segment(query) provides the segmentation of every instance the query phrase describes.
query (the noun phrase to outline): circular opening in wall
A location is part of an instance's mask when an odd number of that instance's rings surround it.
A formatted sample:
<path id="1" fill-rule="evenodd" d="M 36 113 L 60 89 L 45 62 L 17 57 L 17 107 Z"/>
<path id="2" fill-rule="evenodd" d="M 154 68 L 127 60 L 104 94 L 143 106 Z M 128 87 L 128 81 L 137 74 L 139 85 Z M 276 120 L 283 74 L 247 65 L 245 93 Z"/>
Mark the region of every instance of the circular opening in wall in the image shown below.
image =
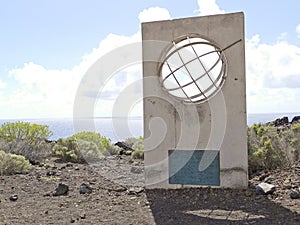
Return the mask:
<path id="1" fill-rule="evenodd" d="M 164 90 L 177 99 L 186 103 L 200 103 L 206 101 L 217 93 L 221 88 L 225 81 L 227 74 L 227 61 L 224 52 L 217 44 L 212 41 L 195 34 L 189 34 L 175 39 L 167 50 L 159 70 L 161 83 Z"/>

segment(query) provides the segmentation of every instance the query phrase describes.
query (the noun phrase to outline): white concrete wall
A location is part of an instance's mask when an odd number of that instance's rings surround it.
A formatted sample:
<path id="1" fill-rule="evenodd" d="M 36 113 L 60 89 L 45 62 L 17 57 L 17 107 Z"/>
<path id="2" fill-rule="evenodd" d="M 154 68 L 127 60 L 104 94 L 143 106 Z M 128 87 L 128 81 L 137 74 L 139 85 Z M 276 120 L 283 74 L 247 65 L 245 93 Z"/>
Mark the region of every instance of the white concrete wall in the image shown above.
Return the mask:
<path id="1" fill-rule="evenodd" d="M 220 161 L 221 187 L 247 187 L 248 183 L 247 143 L 246 104 L 244 26 L 244 13 L 227 14 L 143 23 L 142 25 L 143 47 L 144 105 L 144 119 L 145 153 L 145 175 L 147 188 L 178 188 L 185 187 L 185 185 L 170 185 L 168 179 L 168 149 L 191 150 L 195 149 L 208 150 L 220 150 Z M 225 51 L 228 64 L 228 75 L 222 90 L 207 102 L 196 105 L 186 105 L 177 101 L 163 91 L 158 80 L 158 72 L 159 63 L 152 60 L 160 58 L 163 44 L 156 49 L 146 41 L 164 41 L 169 42 L 180 36 L 189 33 L 197 33 L 215 41 L 222 49 L 240 39 L 243 40 Z"/>

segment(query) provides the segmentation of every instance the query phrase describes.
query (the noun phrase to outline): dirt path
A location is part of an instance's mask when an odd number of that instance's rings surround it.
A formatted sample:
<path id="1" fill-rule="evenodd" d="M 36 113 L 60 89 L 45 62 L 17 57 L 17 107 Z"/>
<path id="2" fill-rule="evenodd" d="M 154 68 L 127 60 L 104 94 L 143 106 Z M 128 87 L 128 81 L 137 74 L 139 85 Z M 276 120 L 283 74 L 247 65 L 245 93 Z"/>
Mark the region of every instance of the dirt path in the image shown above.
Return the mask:
<path id="1" fill-rule="evenodd" d="M 194 224 L 300 224 L 300 199 L 291 199 L 289 195 L 291 189 L 298 189 L 296 179 L 300 180 L 300 166 L 263 176 L 278 186 L 273 195 L 256 195 L 254 187 L 247 190 L 218 189 L 204 188 L 177 190 L 144 190 L 143 183 L 143 161 L 132 161 L 127 156 L 122 159 L 108 158 L 95 165 L 62 164 L 51 162 L 43 166 L 36 166 L 28 175 L 0 176 L 0 224 L 9 224 L 13 225 L 22 224 L 116 224 L 124 225 L 131 224 L 157 224 L 161 225 Z M 59 182 L 69 185 L 68 195 L 56 196 L 52 195 Z M 80 186 L 83 182 L 93 189 L 91 194 L 79 194 Z M 257 184 L 262 175 L 250 180 L 251 187 Z M 290 178 L 291 185 L 289 187 L 286 181 L 287 173 Z M 19 198 L 15 201 L 9 200 L 14 194 Z"/>

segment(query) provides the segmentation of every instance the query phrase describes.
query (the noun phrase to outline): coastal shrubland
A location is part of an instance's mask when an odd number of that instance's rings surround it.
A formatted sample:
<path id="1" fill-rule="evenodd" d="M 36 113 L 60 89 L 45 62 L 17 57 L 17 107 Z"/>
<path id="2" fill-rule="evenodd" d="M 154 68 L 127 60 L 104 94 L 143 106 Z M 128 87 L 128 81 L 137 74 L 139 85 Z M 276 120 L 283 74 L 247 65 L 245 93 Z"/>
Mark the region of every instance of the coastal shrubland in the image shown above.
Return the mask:
<path id="1" fill-rule="evenodd" d="M 93 132 L 80 132 L 71 136 L 71 138 L 78 140 L 86 141 L 87 142 L 94 143 L 97 147 L 101 153 L 101 154 L 106 155 L 107 155 L 107 151 L 111 144 L 109 139 L 99 133 Z"/>
<path id="2" fill-rule="evenodd" d="M 108 153 L 111 155 L 121 155 L 124 150 L 120 147 L 116 145 L 111 145 L 108 149 Z"/>
<path id="3" fill-rule="evenodd" d="M 23 155 L 27 159 L 32 162 L 40 161 L 50 156 L 52 147 L 48 140 L 52 133 L 47 125 L 33 124 L 26 122 L 18 121 L 16 122 L 12 122 L 4 123 L 0 128 L 0 149 L 8 153 L 16 154 L 19 155 Z"/>
<path id="4" fill-rule="evenodd" d="M 300 140 L 300 123 L 288 124 L 280 127 L 276 126 L 272 123 L 263 124 L 259 123 L 248 127 L 248 151 L 249 173 L 252 174 L 258 171 L 265 170 L 271 170 L 288 166 L 295 161 L 299 160 L 300 148 L 299 140 Z"/>
<path id="5" fill-rule="evenodd" d="M 137 150 L 131 153 L 131 157 L 134 159 L 144 159 L 144 151 L 142 150 Z"/>
<path id="6" fill-rule="evenodd" d="M 140 137 L 136 138 L 135 137 L 127 138 L 124 142 L 125 145 L 132 149 L 132 151 L 129 150 L 128 152 L 129 154 L 127 155 L 132 155 L 130 156 L 134 159 L 144 159 L 144 139 L 141 135 Z"/>
<path id="7" fill-rule="evenodd" d="M 30 162 L 27 160 L 26 160 L 24 156 L 13 154 L 7 153 L 3 151 L 0 151 L 0 175 L 5 175 L 22 174 L 27 173 L 31 166 Z"/>
<path id="8" fill-rule="evenodd" d="M 100 135 L 100 133 L 90 132 L 81 132 L 73 135 L 67 138 L 60 138 L 54 146 L 53 149 L 53 155 L 59 159 L 64 162 L 74 162 L 79 163 L 94 162 L 105 157 L 109 155 L 122 155 L 120 154 L 130 155 L 134 159 L 143 159 L 144 155 L 143 148 L 144 148 L 143 141 L 143 137 L 135 138 L 129 138 L 124 141 L 122 145 L 126 146 L 126 149 L 116 145 L 112 145 L 110 139 Z"/>
<path id="9" fill-rule="evenodd" d="M 119 145 L 113 145 L 110 140 L 99 133 L 91 132 L 80 132 L 66 138 L 61 138 L 56 141 L 50 141 L 48 140 L 52 133 L 47 125 L 32 124 L 18 121 L 16 122 L 4 123 L 0 128 L 1 171 L 1 174 L 21 173 L 27 171 L 31 162 L 33 164 L 37 162 L 41 162 L 52 157 L 56 157 L 63 162 L 68 162 L 83 163 L 96 161 L 110 155 L 120 155 L 124 154 L 129 155 L 134 159 L 144 159 L 144 150 L 143 137 L 133 138 L 128 138 Z M 271 170 L 288 166 L 294 162 L 300 160 L 300 123 L 289 123 L 278 126 L 272 122 L 265 124 L 255 124 L 248 127 L 247 135 L 249 171 L 250 175 L 263 170 Z M 16 171 L 11 169 L 16 167 Z"/>
<path id="10" fill-rule="evenodd" d="M 105 137 L 100 135 L 100 133 L 88 132 L 81 132 L 73 135 L 69 137 L 64 139 L 62 138 L 58 139 L 57 143 L 53 146 L 53 154 L 57 157 L 64 162 L 72 162 L 83 163 L 96 161 L 103 158 L 108 154 L 108 150 L 110 147 L 110 140 Z"/>

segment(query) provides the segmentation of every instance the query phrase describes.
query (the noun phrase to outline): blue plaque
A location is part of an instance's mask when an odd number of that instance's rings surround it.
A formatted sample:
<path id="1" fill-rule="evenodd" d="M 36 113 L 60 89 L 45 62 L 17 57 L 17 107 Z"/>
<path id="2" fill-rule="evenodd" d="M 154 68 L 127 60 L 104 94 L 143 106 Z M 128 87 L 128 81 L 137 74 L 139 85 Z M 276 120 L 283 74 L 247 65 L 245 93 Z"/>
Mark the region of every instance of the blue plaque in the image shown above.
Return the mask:
<path id="1" fill-rule="evenodd" d="M 169 183 L 172 184 L 202 185 L 219 186 L 220 184 L 220 162 L 219 151 L 215 150 L 168 150 L 169 160 Z"/>

